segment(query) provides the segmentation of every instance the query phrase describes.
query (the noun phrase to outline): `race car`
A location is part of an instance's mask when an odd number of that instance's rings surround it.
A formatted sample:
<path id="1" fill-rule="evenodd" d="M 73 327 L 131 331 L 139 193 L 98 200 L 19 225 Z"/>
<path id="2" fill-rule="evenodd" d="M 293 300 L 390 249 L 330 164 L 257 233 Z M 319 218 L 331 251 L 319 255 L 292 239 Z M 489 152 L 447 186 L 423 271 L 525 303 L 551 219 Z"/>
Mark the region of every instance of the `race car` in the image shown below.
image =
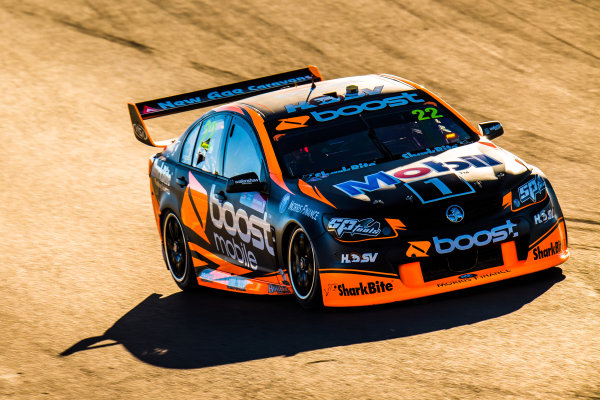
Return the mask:
<path id="1" fill-rule="evenodd" d="M 302 69 L 218 87 L 128 105 L 135 137 L 144 144 L 161 148 L 149 161 L 150 193 L 166 266 L 180 289 L 191 290 L 203 286 L 250 294 L 293 295 L 304 308 L 372 305 L 422 297 L 503 280 L 553 267 L 568 260 L 566 224 L 554 191 L 544 173 L 491 141 L 504 133 L 498 121 L 481 122 L 477 129 L 435 94 L 417 84 L 393 75 L 379 74 L 324 80 L 315 66 Z M 160 142 L 151 138 L 144 120 L 202 108 L 210 108 L 178 138 Z"/>

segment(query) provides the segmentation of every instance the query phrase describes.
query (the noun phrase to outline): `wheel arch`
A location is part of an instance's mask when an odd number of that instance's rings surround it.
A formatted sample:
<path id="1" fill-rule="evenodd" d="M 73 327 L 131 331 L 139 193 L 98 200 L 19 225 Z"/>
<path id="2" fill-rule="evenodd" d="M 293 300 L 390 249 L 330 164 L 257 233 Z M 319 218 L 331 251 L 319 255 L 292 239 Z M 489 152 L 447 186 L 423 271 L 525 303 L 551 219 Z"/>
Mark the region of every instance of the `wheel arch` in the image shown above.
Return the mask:
<path id="1" fill-rule="evenodd" d="M 165 219 L 167 215 L 171 212 L 179 219 L 180 219 L 176 212 L 169 207 L 165 207 L 160 209 L 159 220 L 159 228 L 161 243 L 161 251 L 165 262 L 165 266 L 167 270 L 169 269 L 168 265 L 167 256 L 165 252 L 164 243 L 164 233 L 163 231 Z"/>
<path id="2" fill-rule="evenodd" d="M 287 253 L 289 246 L 289 242 L 292 234 L 294 230 L 298 227 L 305 229 L 296 221 L 292 220 L 287 223 L 284 229 L 281 237 L 280 246 L 279 252 L 280 256 L 279 264 L 287 267 Z"/>
<path id="3" fill-rule="evenodd" d="M 180 217 L 177 212 L 170 207 L 165 207 L 160 209 L 160 218 L 159 216 L 160 223 L 160 228 L 162 231 L 164 221 L 169 212 L 173 212 L 181 221 Z"/>
<path id="4" fill-rule="evenodd" d="M 310 309 L 319 308 L 323 306 L 323 302 L 318 257 L 313 242 L 314 238 L 311 239 L 310 235 L 301 224 L 294 222 L 290 222 L 285 229 L 285 246 L 282 250 L 285 252 L 286 260 L 285 264 L 292 290 L 297 300 L 303 308 Z M 305 264 L 296 259 L 295 267 L 293 268 L 291 258 L 288 253 L 291 252 L 291 245 L 296 236 L 299 231 L 305 236 L 312 255 L 312 259 L 313 269 L 310 288 L 306 293 L 302 293 L 306 290 L 306 274 L 309 274 L 310 268 L 304 266 L 311 264 Z M 299 277 L 298 288 L 294 283 Z M 293 270 L 297 271 L 292 274 Z"/>

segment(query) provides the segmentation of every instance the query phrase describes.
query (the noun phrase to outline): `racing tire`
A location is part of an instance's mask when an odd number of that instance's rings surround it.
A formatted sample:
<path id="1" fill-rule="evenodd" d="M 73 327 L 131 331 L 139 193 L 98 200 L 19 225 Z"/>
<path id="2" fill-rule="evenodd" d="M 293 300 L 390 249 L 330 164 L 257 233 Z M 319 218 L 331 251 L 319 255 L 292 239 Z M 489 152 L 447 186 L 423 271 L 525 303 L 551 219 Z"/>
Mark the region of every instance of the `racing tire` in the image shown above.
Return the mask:
<path id="1" fill-rule="evenodd" d="M 184 291 L 190 291 L 199 288 L 190 253 L 188 248 L 187 241 L 183 227 L 179 219 L 174 212 L 169 211 L 163 220 L 162 227 L 163 246 L 162 247 L 165 262 L 176 284 Z"/>
<path id="2" fill-rule="evenodd" d="M 302 228 L 298 227 L 291 233 L 288 249 L 288 274 L 296 299 L 304 309 L 313 309 L 322 307 L 323 303 L 318 264 L 311 241 Z"/>

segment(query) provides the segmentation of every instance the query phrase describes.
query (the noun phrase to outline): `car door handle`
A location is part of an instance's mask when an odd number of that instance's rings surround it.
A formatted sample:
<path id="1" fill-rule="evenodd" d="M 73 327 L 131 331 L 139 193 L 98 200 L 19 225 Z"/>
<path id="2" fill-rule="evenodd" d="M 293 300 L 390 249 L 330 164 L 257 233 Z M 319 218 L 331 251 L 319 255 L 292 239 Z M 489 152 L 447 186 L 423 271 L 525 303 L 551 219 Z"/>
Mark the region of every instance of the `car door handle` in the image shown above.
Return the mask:
<path id="1" fill-rule="evenodd" d="M 187 186 L 187 181 L 184 175 L 180 177 L 176 178 L 176 183 L 183 188 Z"/>
<path id="2" fill-rule="evenodd" d="M 227 198 L 224 192 L 222 191 L 221 191 L 218 193 L 213 194 L 213 197 L 222 204 L 226 201 Z"/>

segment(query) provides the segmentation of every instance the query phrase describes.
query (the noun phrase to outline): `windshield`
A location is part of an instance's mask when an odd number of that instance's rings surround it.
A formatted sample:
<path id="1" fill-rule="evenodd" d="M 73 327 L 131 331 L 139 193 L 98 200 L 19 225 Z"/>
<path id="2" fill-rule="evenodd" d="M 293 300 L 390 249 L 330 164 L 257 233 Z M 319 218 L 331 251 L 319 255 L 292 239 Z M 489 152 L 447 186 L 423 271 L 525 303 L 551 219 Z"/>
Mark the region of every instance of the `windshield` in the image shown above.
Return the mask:
<path id="1" fill-rule="evenodd" d="M 294 177 L 311 177 L 318 173 L 356 168 L 383 161 L 402 158 L 407 159 L 426 154 L 438 153 L 478 139 L 456 116 L 424 93 L 412 94 L 411 102 L 405 101 L 399 105 L 398 96 L 389 95 L 378 99 L 366 98 L 350 103 L 338 103 L 337 107 L 323 108 L 319 107 L 316 112 L 307 112 L 305 117 L 293 117 L 288 120 L 304 118 L 303 124 L 296 124 L 274 121 L 270 129 L 275 149 L 287 175 Z"/>

